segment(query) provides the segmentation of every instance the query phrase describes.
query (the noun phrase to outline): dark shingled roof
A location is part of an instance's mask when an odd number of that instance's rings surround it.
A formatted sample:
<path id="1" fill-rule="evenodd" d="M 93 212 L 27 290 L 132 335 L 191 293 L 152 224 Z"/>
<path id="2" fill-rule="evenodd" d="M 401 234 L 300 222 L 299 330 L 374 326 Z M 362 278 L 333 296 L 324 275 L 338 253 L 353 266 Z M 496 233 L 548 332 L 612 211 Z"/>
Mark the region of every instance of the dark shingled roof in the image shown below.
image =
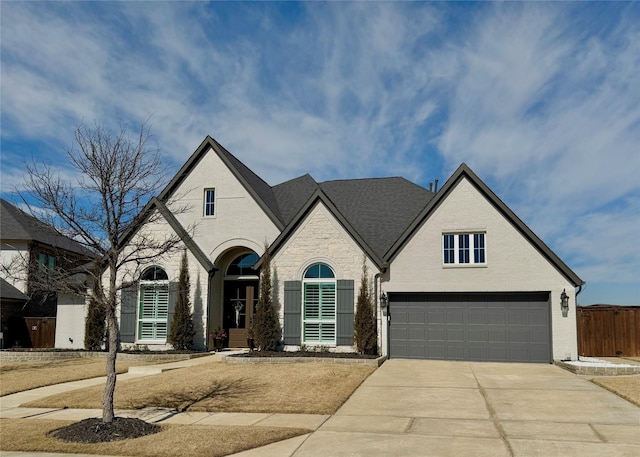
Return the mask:
<path id="1" fill-rule="evenodd" d="M 382 258 L 386 252 L 402 234 L 433 197 L 433 193 L 422 187 L 400 177 L 344 180 L 322 182 L 320 187 L 345 218 L 375 253 Z"/>
<path id="2" fill-rule="evenodd" d="M 412 235 L 448 195 L 459 179 L 466 177 L 558 270 L 577 285 L 585 283 L 561 261 L 465 164 L 462 164 L 441 190 L 436 194 L 403 178 L 397 177 L 330 181 L 318 183 L 308 174 L 271 187 L 263 180 L 211 137 L 207 136 L 200 146 L 160 195 L 159 200 L 164 201 L 198 162 L 203 155 L 211 148 L 218 154 L 282 233 L 272 244 L 270 249 L 276 250 L 293 231 L 317 201 L 323 201 L 356 241 L 379 266 L 391 261 Z"/>
<path id="3" fill-rule="evenodd" d="M 27 301 L 28 297 L 19 290 L 12 285 L 0 277 L 0 298 L 8 300 L 12 300 Z"/>
<path id="4" fill-rule="evenodd" d="M 90 256 L 91 254 L 84 246 L 59 233 L 54 229 L 16 207 L 3 199 L 0 199 L 0 238 L 3 240 L 24 241 L 26 242 L 33 241 L 48 245 L 71 252 Z"/>
<path id="5" fill-rule="evenodd" d="M 282 217 L 282 221 L 285 226 L 289 224 L 297 213 L 303 206 L 318 188 L 318 184 L 308 173 L 302 176 L 285 182 L 273 187 L 273 192 L 279 207 L 279 211 Z"/>

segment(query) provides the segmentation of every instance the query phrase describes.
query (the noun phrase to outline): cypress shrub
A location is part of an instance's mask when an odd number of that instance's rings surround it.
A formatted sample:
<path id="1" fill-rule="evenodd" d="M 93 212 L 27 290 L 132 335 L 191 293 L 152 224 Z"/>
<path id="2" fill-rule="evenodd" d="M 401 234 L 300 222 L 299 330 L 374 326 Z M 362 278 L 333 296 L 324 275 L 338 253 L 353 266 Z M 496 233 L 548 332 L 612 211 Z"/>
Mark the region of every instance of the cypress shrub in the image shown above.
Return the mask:
<path id="1" fill-rule="evenodd" d="M 85 319 L 85 329 L 84 346 L 86 350 L 93 351 L 100 351 L 105 343 L 106 333 L 106 311 L 103 302 L 100 298 L 102 294 L 101 286 L 99 277 L 94 280 L 93 292 L 90 296 L 87 315 Z"/>
<path id="2" fill-rule="evenodd" d="M 362 274 L 359 294 L 357 300 L 356 313 L 354 321 L 354 338 L 357 352 L 372 355 L 377 353 L 377 329 L 376 324 L 375 311 L 373 306 L 368 274 L 368 269 L 364 259 L 363 261 Z"/>
<path id="3" fill-rule="evenodd" d="M 272 351 L 276 350 L 279 342 L 280 328 L 279 321 L 273 301 L 272 288 L 270 255 L 266 244 L 260 278 L 260 289 L 256 313 L 254 319 L 253 330 L 255 345 L 257 349 L 265 351 Z"/>
<path id="4" fill-rule="evenodd" d="M 182 257 L 181 266 L 179 276 L 177 295 L 176 303 L 168 337 L 168 342 L 177 350 L 190 350 L 193 346 L 195 333 L 193 320 L 191 311 L 190 294 L 190 280 L 188 270 L 187 254 L 185 250 Z"/>

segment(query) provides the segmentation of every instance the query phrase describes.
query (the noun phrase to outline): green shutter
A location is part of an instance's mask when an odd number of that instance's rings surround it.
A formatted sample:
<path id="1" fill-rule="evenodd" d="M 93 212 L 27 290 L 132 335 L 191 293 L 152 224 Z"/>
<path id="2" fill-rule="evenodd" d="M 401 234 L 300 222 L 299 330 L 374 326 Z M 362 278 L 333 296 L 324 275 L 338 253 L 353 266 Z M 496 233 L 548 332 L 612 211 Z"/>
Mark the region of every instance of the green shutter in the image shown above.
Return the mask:
<path id="1" fill-rule="evenodd" d="M 301 281 L 285 281 L 284 284 L 284 343 L 286 345 L 301 345 L 301 303 L 302 299 L 301 288 Z"/>
<path id="2" fill-rule="evenodd" d="M 165 332 L 165 337 L 168 337 L 168 332 L 170 328 L 171 323 L 173 319 L 178 293 L 178 282 L 171 282 L 169 285 L 169 297 L 168 308 L 167 325 L 167 329 Z"/>
<path id="3" fill-rule="evenodd" d="M 337 280 L 337 313 L 336 324 L 337 330 L 336 345 L 352 345 L 354 332 L 354 280 Z"/>
<path id="4" fill-rule="evenodd" d="M 120 340 L 124 343 L 135 343 L 136 313 L 137 287 L 132 286 L 121 289 L 121 301 L 120 324 Z"/>

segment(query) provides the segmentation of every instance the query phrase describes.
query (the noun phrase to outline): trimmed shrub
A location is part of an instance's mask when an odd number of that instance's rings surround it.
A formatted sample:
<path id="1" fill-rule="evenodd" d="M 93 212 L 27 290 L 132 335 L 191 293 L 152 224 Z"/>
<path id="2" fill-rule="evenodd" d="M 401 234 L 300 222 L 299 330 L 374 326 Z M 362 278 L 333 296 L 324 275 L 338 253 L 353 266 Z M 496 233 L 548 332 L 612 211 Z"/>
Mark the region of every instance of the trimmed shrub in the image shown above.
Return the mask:
<path id="1" fill-rule="evenodd" d="M 187 350 L 193 347 L 195 334 L 193 318 L 192 318 L 190 298 L 190 280 L 188 270 L 187 252 L 185 251 L 182 258 L 178 284 L 177 296 L 176 303 L 168 337 L 168 342 L 177 350 Z"/>
<path id="2" fill-rule="evenodd" d="M 365 261 L 363 261 L 362 274 L 360 289 L 357 301 L 356 312 L 354 323 L 354 336 L 355 344 L 359 353 L 372 355 L 377 353 L 377 331 L 375 313 L 372 301 L 367 267 Z"/>

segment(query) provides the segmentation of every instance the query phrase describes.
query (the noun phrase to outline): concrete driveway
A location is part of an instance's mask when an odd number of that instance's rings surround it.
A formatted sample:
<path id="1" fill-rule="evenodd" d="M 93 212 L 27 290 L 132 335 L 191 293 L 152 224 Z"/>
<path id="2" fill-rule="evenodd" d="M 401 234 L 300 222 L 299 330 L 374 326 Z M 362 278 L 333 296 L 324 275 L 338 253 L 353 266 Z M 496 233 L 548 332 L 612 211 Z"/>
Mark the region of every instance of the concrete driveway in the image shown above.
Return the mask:
<path id="1" fill-rule="evenodd" d="M 306 439 L 293 453 L 293 457 L 344 456 L 453 456 L 458 457 L 549 456 L 640 456 L 640 408 L 583 379 L 552 365 L 399 360 L 395 359 L 387 362 L 363 383 L 337 413 Z"/>

